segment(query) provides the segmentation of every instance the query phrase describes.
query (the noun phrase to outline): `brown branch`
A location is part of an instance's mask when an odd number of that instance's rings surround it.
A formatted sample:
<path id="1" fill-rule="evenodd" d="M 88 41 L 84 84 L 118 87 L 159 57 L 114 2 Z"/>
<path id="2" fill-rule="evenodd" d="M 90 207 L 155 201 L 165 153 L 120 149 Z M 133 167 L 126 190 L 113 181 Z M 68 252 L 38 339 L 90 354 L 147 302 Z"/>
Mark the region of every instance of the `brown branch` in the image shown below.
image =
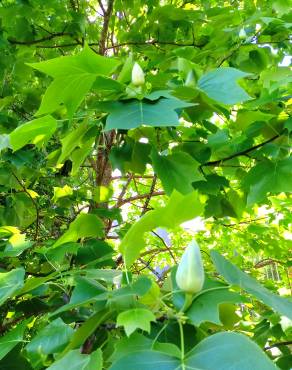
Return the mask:
<path id="1" fill-rule="evenodd" d="M 108 32 L 109 26 L 109 22 L 112 14 L 114 2 L 114 0 L 108 0 L 108 5 L 106 10 L 104 13 L 104 18 L 103 25 L 99 42 L 99 54 L 104 55 L 105 51 L 107 50 L 106 47 L 106 43 Z"/>
<path id="2" fill-rule="evenodd" d="M 205 46 L 206 45 L 201 45 L 193 43 L 195 42 L 189 43 L 184 43 L 168 41 L 151 40 L 147 40 L 143 42 L 140 42 L 130 41 L 113 45 L 107 47 L 105 50 L 114 49 L 112 48 L 117 48 L 130 45 L 137 46 L 145 46 L 150 45 L 148 46 L 165 45 L 169 45 L 185 47 L 191 47 L 201 48 Z M 88 44 L 91 45 L 93 44 Z"/>
<path id="3" fill-rule="evenodd" d="M 54 38 L 66 36 L 70 36 L 70 33 L 60 32 L 51 34 L 50 35 L 39 39 L 28 41 L 23 41 L 15 40 L 10 38 L 6 39 L 12 44 L 21 45 L 32 45 L 47 41 L 54 39 Z"/>
<path id="4" fill-rule="evenodd" d="M 235 153 L 231 155 L 218 160 L 206 162 L 199 167 L 208 166 L 212 166 L 217 167 L 215 166 L 220 166 L 222 162 L 224 162 L 240 156 L 244 156 L 253 151 L 258 149 L 267 144 L 277 139 L 282 135 L 284 131 L 282 131 L 282 132 L 261 143 L 254 146 L 245 150 Z"/>
<path id="5" fill-rule="evenodd" d="M 36 222 L 35 231 L 34 240 L 37 240 L 38 239 L 39 225 L 39 209 L 37 203 L 26 188 L 21 181 L 13 171 L 12 170 L 12 174 L 16 180 L 22 188 L 24 192 L 25 193 L 27 194 L 34 206 L 36 211 Z"/>
<path id="6" fill-rule="evenodd" d="M 120 202 L 120 206 L 119 207 L 125 204 L 133 201 L 147 198 L 149 195 L 149 193 L 145 194 L 141 194 L 128 198 L 125 199 Z M 165 192 L 163 191 L 152 192 L 152 196 L 156 196 L 165 195 Z M 113 208 L 117 208 L 115 205 Z"/>
<path id="7" fill-rule="evenodd" d="M 148 206 L 150 202 L 153 192 L 154 194 L 155 187 L 157 180 L 157 175 L 154 175 L 151 186 L 150 191 L 148 195 L 148 198 L 147 196 L 142 210 L 141 215 L 142 216 L 147 212 Z"/>
<path id="8" fill-rule="evenodd" d="M 164 240 L 159 234 L 152 230 L 151 232 L 157 237 L 159 238 L 169 253 L 172 258 L 177 265 L 177 261 L 176 258 L 171 250 L 171 249 L 166 243 Z"/>

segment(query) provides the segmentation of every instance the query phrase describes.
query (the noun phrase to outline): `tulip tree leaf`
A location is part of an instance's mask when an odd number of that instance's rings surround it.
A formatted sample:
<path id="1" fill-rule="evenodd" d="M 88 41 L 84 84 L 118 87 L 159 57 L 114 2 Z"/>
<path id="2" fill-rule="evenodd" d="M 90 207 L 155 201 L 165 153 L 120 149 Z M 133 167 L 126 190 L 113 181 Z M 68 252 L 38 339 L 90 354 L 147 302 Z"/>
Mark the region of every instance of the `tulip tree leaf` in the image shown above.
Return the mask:
<path id="1" fill-rule="evenodd" d="M 79 214 L 76 218 L 70 225 L 67 231 L 54 243 L 53 247 L 56 247 L 62 244 L 69 242 L 76 242 L 80 238 L 102 236 L 103 224 L 99 217 L 93 214 Z"/>
<path id="2" fill-rule="evenodd" d="M 127 266 L 130 266 L 136 259 L 139 255 L 140 250 L 144 249 L 145 243 L 144 236 L 145 232 L 150 231 L 158 227 L 173 228 L 188 220 L 195 218 L 203 213 L 204 207 L 199 198 L 198 192 L 194 191 L 184 196 L 175 190 L 174 190 L 171 195 L 169 200 L 166 206 L 148 212 L 138 221 L 132 225 L 124 237 L 121 243 L 120 248 Z"/>
<path id="3" fill-rule="evenodd" d="M 149 334 L 150 330 L 150 322 L 156 320 L 154 314 L 150 311 L 146 309 L 140 308 L 136 308 L 138 309 L 133 309 L 125 311 L 119 314 L 117 320 L 117 325 L 119 326 L 123 326 L 127 335 L 128 336 L 129 336 L 138 328 L 148 332 Z"/>
<path id="4" fill-rule="evenodd" d="M 10 143 L 14 152 L 20 149 L 26 145 L 30 143 L 35 144 L 41 143 L 45 140 L 49 140 L 55 131 L 57 127 L 57 122 L 52 116 L 48 115 L 43 117 L 30 121 L 18 127 L 10 133 Z"/>
<path id="5" fill-rule="evenodd" d="M 11 330 L 6 334 L 0 338 L 0 360 L 2 360 L 6 355 L 8 353 L 19 343 L 22 342 L 25 329 L 26 329 L 27 321 L 24 321 Z"/>
<path id="6" fill-rule="evenodd" d="M 155 368 L 159 363 L 159 368 L 166 370 L 181 370 L 185 369 L 202 370 L 249 370 L 254 369 L 277 370 L 277 368 L 274 364 L 256 344 L 245 336 L 238 333 L 224 332 L 226 333 L 217 333 L 203 340 L 190 351 L 186 356 L 183 365 L 181 360 L 167 354 L 153 350 L 143 350 L 130 353 L 118 359 L 110 368 L 110 370 L 137 370 L 149 370 Z M 238 348 L 240 348 L 240 357 L 238 354 Z"/>
<path id="7" fill-rule="evenodd" d="M 41 105 L 36 115 L 41 115 L 54 112 L 63 104 L 66 106 L 69 116 L 72 116 L 81 103 L 84 97 L 88 92 L 94 83 L 97 76 L 102 75 L 109 76 L 120 63 L 112 58 L 107 58 L 96 54 L 87 46 L 77 55 L 60 57 L 37 63 L 30 63 L 29 65 L 37 70 L 49 75 L 54 79 L 44 94 Z"/>
<path id="8" fill-rule="evenodd" d="M 292 175 L 292 157 L 284 159 L 277 162 L 268 161 L 262 162 L 257 165 L 250 170 L 245 178 L 244 177 L 243 183 L 246 188 L 249 189 L 247 201 L 248 205 L 251 205 L 255 203 L 263 200 L 268 193 L 276 194 L 282 192 L 292 192 L 292 181 L 287 181 Z"/>
<path id="9" fill-rule="evenodd" d="M 276 370 L 277 368 L 269 358 L 264 353 L 258 345 L 243 335 L 238 333 L 224 332 L 226 333 L 217 333 L 203 340 L 187 355 L 187 359 L 185 360 L 186 368 L 192 369 L 209 370 L 248 370 L 255 369 Z M 240 347 L 240 357 L 238 354 L 238 350 Z"/>
<path id="10" fill-rule="evenodd" d="M 80 353 L 80 350 L 72 350 L 67 353 L 64 357 L 54 363 L 54 364 L 47 368 L 49 370 L 61 370 L 65 369 L 76 370 L 102 370 L 102 353 L 100 348 L 89 355 Z"/>
<path id="11" fill-rule="evenodd" d="M 177 112 L 178 109 L 189 107 L 195 105 L 192 103 L 188 103 L 175 98 L 162 98 L 155 101 L 143 100 L 135 100 L 112 102 L 102 105 L 103 109 L 110 113 L 107 118 L 105 130 L 118 129 L 132 129 L 144 125 L 159 127 L 176 126 L 179 124 L 179 115 Z"/>
<path id="12" fill-rule="evenodd" d="M 143 351 L 137 351 L 129 354 L 121 358 L 112 365 L 109 370 L 126 370 L 124 369 L 131 370 L 149 370 L 157 368 L 158 363 L 159 364 L 159 368 L 165 370 L 182 370 L 181 365 L 180 367 L 180 362 L 177 358 L 169 356 L 161 352 L 149 350 L 145 350 Z"/>
<path id="13" fill-rule="evenodd" d="M 159 155 L 154 149 L 151 156 L 153 166 L 155 171 L 162 183 L 163 187 L 167 194 L 171 194 L 173 190 L 177 190 L 183 194 L 191 193 L 194 189 L 191 182 L 199 181 L 204 179 L 199 170 L 199 163 L 188 154 L 183 152 L 176 152 L 170 155 L 166 156 Z"/>
<path id="14" fill-rule="evenodd" d="M 58 318 L 50 323 L 37 334 L 26 347 L 26 350 L 30 353 L 46 354 L 44 355 L 60 352 L 65 346 L 68 342 L 74 331 L 71 327 L 63 322 L 61 318 Z"/>
<path id="15" fill-rule="evenodd" d="M 193 324 L 197 326 L 204 322 L 210 322 L 214 323 L 218 325 L 222 325 L 220 320 L 219 313 L 219 305 L 222 303 L 239 303 L 243 301 L 240 295 L 236 293 L 228 291 L 228 288 L 224 289 L 220 289 L 203 292 L 194 300 L 190 308 L 188 309 L 187 314 L 188 317 Z"/>
<path id="16" fill-rule="evenodd" d="M 246 101 L 252 98 L 237 84 L 237 80 L 244 77 L 248 76 L 249 74 L 241 71 L 234 68 L 226 67 L 228 68 L 219 68 L 212 71 L 208 72 L 201 77 L 198 82 L 198 88 L 201 90 L 212 99 L 221 103 L 231 105 Z"/>
<path id="17" fill-rule="evenodd" d="M 14 293 L 18 290 L 21 289 L 24 283 L 24 278 L 25 272 L 23 268 L 19 268 L 6 272 L 1 272 L 0 275 L 0 305 L 1 305 L 9 298 L 13 297 Z"/>
<path id="18" fill-rule="evenodd" d="M 230 284 L 238 286 L 247 291 L 248 293 L 253 295 L 264 303 L 272 308 L 277 312 L 287 317 L 292 320 L 292 302 L 271 292 L 260 284 L 253 278 L 246 274 L 237 267 L 227 260 L 216 251 L 211 251 L 211 257 L 215 265 L 217 270 Z"/>

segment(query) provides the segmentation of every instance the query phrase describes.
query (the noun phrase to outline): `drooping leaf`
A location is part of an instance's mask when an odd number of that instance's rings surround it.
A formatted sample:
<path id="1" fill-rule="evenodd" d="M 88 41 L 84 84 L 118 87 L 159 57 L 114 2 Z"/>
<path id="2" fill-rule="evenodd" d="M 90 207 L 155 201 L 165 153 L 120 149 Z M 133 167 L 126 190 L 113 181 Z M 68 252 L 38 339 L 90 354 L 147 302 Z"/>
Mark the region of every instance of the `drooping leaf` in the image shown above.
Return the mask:
<path id="1" fill-rule="evenodd" d="M 158 176 L 162 183 L 164 189 L 167 194 L 170 195 L 174 189 L 183 194 L 191 193 L 194 189 L 192 185 L 192 182 L 203 180 L 203 176 L 199 171 L 199 163 L 188 154 L 183 152 L 176 152 L 170 155 L 164 156 L 158 154 L 154 149 L 151 155 L 153 167 L 155 172 Z"/>
<path id="2" fill-rule="evenodd" d="M 10 133 L 10 143 L 14 151 L 16 151 L 23 147 L 29 143 L 35 144 L 37 145 L 46 141 L 52 136 L 55 131 L 57 127 L 57 122 L 52 116 L 48 115 L 43 117 L 30 121 L 18 127 Z"/>
<path id="3" fill-rule="evenodd" d="M 139 255 L 139 252 L 144 248 L 145 244 L 144 236 L 145 232 L 150 231 L 158 227 L 174 228 L 184 222 L 202 214 L 204 207 L 203 203 L 200 201 L 198 193 L 195 191 L 186 195 L 183 195 L 176 191 L 173 191 L 168 203 L 165 207 L 159 208 L 155 210 L 147 212 L 139 221 L 132 225 L 124 237 L 121 243 L 120 248 L 127 266 L 131 265 Z"/>
<path id="4" fill-rule="evenodd" d="M 162 98 L 152 102 L 145 100 L 133 100 L 122 102 L 110 102 L 110 104 L 103 104 L 103 109 L 109 112 L 106 122 L 105 130 L 118 129 L 132 129 L 144 125 L 159 127 L 176 126 L 179 124 L 179 116 L 176 110 L 192 106 L 195 104 L 185 102 L 175 98 Z"/>
<path id="5" fill-rule="evenodd" d="M 54 112 L 59 108 L 61 104 L 65 104 L 70 118 L 72 116 L 94 83 L 97 76 L 102 75 L 109 76 L 120 63 L 112 58 L 107 58 L 96 54 L 86 45 L 82 52 L 77 55 L 61 57 L 37 63 L 30 63 L 29 65 L 34 68 L 53 77 L 54 80 L 44 94 L 41 105 L 36 114 L 40 115 Z"/>
<path id="6" fill-rule="evenodd" d="M 199 89 L 201 90 L 212 99 L 224 104 L 232 105 L 238 103 L 251 99 L 251 97 L 237 84 L 237 80 L 244 77 L 248 76 L 249 74 L 241 71 L 234 68 L 227 67 L 225 68 L 219 68 L 205 74 L 199 79 L 198 84 Z"/>
<path id="7" fill-rule="evenodd" d="M 133 309 L 125 311 L 119 314 L 117 318 L 117 325 L 119 326 L 123 326 L 128 337 L 129 336 L 138 328 L 147 331 L 149 334 L 150 330 L 150 322 L 156 320 L 154 314 L 149 310 L 141 308 L 136 308 L 138 309 Z"/>
<path id="8" fill-rule="evenodd" d="M 264 303 L 269 306 L 282 315 L 286 316 L 292 320 L 292 302 L 282 297 L 278 296 L 267 289 L 260 284 L 253 278 L 246 274 L 237 267 L 227 260 L 221 255 L 216 251 L 211 251 L 211 257 L 215 265 L 217 270 L 230 284 L 238 286 L 245 290 L 249 293 L 253 295 Z"/>
<path id="9" fill-rule="evenodd" d="M 8 353 L 19 343 L 22 342 L 24 333 L 25 330 L 28 322 L 24 321 L 11 330 L 6 334 L 0 338 L 0 360 L 2 360 L 6 355 Z"/>
<path id="10" fill-rule="evenodd" d="M 6 272 L 0 272 L 0 305 L 1 305 L 9 298 L 13 297 L 14 293 L 18 291 L 17 290 L 21 289 L 24 283 L 24 279 L 25 271 L 23 268 L 19 268 Z"/>
<path id="11" fill-rule="evenodd" d="M 65 324 L 61 318 L 58 318 L 50 323 L 37 334 L 29 343 L 26 347 L 27 352 L 33 354 L 41 354 L 46 355 L 59 352 L 65 347 L 74 332 L 74 331 L 69 325 Z"/>
<path id="12" fill-rule="evenodd" d="M 54 243 L 53 247 L 57 247 L 59 245 L 69 242 L 76 242 L 80 238 L 101 236 L 103 233 L 103 226 L 102 222 L 96 215 L 92 214 L 79 214 L 76 218 L 70 225 L 68 230 Z"/>
<path id="13" fill-rule="evenodd" d="M 102 370 L 102 353 L 100 348 L 89 355 L 80 353 L 80 350 L 73 350 L 67 353 L 64 357 L 59 360 L 55 362 L 51 366 L 46 369 L 51 370 L 62 370 L 66 369 L 75 370 Z"/>

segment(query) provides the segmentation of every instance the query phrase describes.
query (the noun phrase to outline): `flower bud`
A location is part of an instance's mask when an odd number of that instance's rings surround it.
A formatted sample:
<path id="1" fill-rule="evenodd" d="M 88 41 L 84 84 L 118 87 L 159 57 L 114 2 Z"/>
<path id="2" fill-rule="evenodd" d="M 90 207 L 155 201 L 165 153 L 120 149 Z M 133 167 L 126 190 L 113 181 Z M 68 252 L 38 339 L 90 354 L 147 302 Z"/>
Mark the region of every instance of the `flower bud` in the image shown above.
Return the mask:
<path id="1" fill-rule="evenodd" d="M 196 241 L 192 241 L 187 247 L 182 257 L 177 269 L 176 276 L 176 281 L 179 288 L 187 293 L 193 294 L 198 292 L 202 289 L 204 281 L 204 270 L 199 247 Z"/>
<path id="2" fill-rule="evenodd" d="M 138 63 L 135 63 L 132 70 L 132 81 L 133 85 L 138 86 L 142 86 L 145 82 L 144 73 L 142 69 Z"/>
<path id="3" fill-rule="evenodd" d="M 247 35 L 245 29 L 243 28 L 241 28 L 239 32 L 239 38 L 242 40 L 246 39 Z"/>

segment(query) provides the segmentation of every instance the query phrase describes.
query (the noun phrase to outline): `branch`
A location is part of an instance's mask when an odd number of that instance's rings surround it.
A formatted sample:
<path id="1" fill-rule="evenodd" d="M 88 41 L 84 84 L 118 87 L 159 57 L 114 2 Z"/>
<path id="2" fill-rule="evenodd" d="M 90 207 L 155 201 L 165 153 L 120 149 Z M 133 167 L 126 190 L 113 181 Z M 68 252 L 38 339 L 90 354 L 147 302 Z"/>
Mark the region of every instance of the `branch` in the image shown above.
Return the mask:
<path id="1" fill-rule="evenodd" d="M 103 26 L 99 43 L 99 54 L 104 55 L 105 51 L 107 50 L 105 45 L 106 43 L 109 25 L 109 23 L 113 9 L 114 0 L 108 0 L 108 5 L 107 9 L 104 13 L 104 19 Z"/>
<path id="2" fill-rule="evenodd" d="M 147 196 L 142 210 L 141 215 L 142 216 L 147 212 L 148 206 L 151 199 L 153 192 L 154 194 L 155 187 L 157 180 L 157 175 L 154 175 L 151 186 L 150 191 L 148 195 L 148 198 Z"/>
<path id="3" fill-rule="evenodd" d="M 141 194 L 128 198 L 125 199 L 121 201 L 119 207 L 120 207 L 125 204 L 133 201 L 147 198 L 149 195 L 149 193 L 145 194 Z M 156 196 L 165 195 L 165 192 L 163 191 L 152 192 L 152 196 Z M 117 208 L 117 206 L 112 207 L 115 208 Z"/>
<path id="4" fill-rule="evenodd" d="M 201 45 L 193 43 L 195 42 L 189 43 L 184 43 L 168 41 L 164 42 L 165 41 L 153 40 L 149 40 L 144 42 L 140 42 L 130 41 L 113 45 L 107 47 L 107 48 L 104 49 L 107 50 L 115 48 L 119 48 L 119 47 L 131 45 L 136 46 L 144 46 L 148 45 L 152 46 L 159 45 L 169 45 L 187 47 L 187 46 L 191 47 L 192 46 L 197 48 L 201 48 L 205 46 L 206 45 Z M 91 45 L 93 44 L 88 44 Z"/>
<path id="5" fill-rule="evenodd" d="M 39 39 L 28 41 L 20 41 L 8 38 L 7 40 L 12 44 L 21 45 L 32 45 L 37 44 L 42 42 L 51 40 L 58 37 L 69 36 L 70 36 L 70 33 L 60 32 L 56 33 L 54 33 L 50 35 Z"/>
<path id="6" fill-rule="evenodd" d="M 208 166 L 220 166 L 222 162 L 224 162 L 240 156 L 244 156 L 253 151 L 258 149 L 267 144 L 275 140 L 281 136 L 282 135 L 284 131 L 282 131 L 282 132 L 261 143 L 254 146 L 245 150 L 238 152 L 224 158 L 218 160 L 206 162 L 199 167 Z"/>

